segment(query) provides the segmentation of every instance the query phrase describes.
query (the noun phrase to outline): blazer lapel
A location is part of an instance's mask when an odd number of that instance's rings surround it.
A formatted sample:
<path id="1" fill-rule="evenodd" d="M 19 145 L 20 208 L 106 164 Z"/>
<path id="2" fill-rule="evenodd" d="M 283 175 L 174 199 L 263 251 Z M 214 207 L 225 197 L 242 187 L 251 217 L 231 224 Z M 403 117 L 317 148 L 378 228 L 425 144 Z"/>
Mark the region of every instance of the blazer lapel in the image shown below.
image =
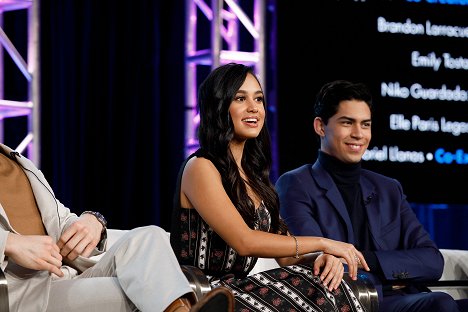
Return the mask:
<path id="1" fill-rule="evenodd" d="M 361 186 L 363 198 L 363 202 L 366 210 L 368 220 L 369 228 L 371 235 L 376 246 L 379 246 L 379 239 L 378 239 L 380 232 L 380 227 L 381 229 L 378 206 L 374 204 L 378 202 L 377 197 L 378 195 L 375 190 L 375 186 L 367 179 L 361 175 Z"/>
<path id="2" fill-rule="evenodd" d="M 341 194 L 335 184 L 332 178 L 320 164 L 317 160 L 312 168 L 311 173 L 314 178 L 319 186 L 325 191 L 325 195 L 329 200 L 332 205 L 338 214 L 343 220 L 346 225 L 347 235 L 346 241 L 353 243 L 355 241 L 350 218 Z"/>

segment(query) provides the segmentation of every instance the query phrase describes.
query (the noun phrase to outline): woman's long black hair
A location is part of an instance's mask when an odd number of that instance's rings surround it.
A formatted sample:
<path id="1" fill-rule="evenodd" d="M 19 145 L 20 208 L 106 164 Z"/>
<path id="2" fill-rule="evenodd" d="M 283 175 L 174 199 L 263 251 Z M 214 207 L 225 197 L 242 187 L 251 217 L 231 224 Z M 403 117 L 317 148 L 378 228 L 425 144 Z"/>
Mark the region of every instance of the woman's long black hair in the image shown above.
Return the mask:
<path id="1" fill-rule="evenodd" d="M 202 155 L 212 161 L 221 174 L 222 182 L 225 190 L 239 212 L 249 227 L 253 228 L 256 221 L 255 208 L 247 193 L 245 183 L 241 176 L 234 158 L 229 148 L 229 143 L 234 137 L 234 128 L 229 111 L 230 105 L 249 73 L 257 79 L 251 67 L 234 63 L 228 63 L 213 70 L 200 86 L 198 96 L 198 107 L 200 115 L 200 124 L 198 130 L 198 138 Z M 272 222 L 270 232 L 286 232 L 286 227 L 279 217 L 279 202 L 277 194 L 270 178 L 270 171 L 272 162 L 270 136 L 265 121 L 264 125 L 257 137 L 246 141 L 241 163 L 248 180 L 247 182 L 252 189 L 263 201 L 270 213 Z"/>

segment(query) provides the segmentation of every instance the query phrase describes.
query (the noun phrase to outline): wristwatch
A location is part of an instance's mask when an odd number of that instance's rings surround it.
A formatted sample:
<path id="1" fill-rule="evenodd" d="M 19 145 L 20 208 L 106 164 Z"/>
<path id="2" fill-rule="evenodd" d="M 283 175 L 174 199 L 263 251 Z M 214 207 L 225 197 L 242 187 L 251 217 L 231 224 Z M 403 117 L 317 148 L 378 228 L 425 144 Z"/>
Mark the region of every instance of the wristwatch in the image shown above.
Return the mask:
<path id="1" fill-rule="evenodd" d="M 104 233 L 106 231 L 107 227 L 107 222 L 105 218 L 101 213 L 93 211 L 85 211 L 80 215 L 86 214 L 90 214 L 96 217 L 96 218 L 102 225 L 103 226 L 101 234 L 102 233 Z"/>
<path id="2" fill-rule="evenodd" d="M 90 214 L 96 217 L 96 219 L 100 222 L 102 226 L 102 230 L 99 244 L 97 246 L 99 250 L 103 250 L 103 249 L 105 245 L 105 241 L 107 237 L 107 221 L 103 215 L 101 213 L 93 211 L 83 211 L 80 216 L 84 214 Z"/>

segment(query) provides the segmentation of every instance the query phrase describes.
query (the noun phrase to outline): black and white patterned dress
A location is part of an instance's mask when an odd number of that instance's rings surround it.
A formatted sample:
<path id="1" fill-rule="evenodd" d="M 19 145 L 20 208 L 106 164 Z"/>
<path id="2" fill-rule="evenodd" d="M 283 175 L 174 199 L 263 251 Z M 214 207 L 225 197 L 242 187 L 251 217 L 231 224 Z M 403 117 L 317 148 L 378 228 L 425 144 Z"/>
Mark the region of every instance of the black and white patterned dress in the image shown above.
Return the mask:
<path id="1" fill-rule="evenodd" d="M 181 264 L 196 266 L 209 276 L 212 287 L 225 286 L 231 289 L 235 296 L 235 310 L 244 312 L 253 311 L 335 311 L 339 312 L 356 311 L 365 311 L 344 280 L 339 288 L 331 292 L 323 285 L 319 277 L 314 275 L 311 266 L 303 265 L 295 265 L 269 270 L 248 276 L 258 258 L 241 256 L 224 242 L 204 221 L 195 209 L 179 208 L 178 220 L 173 220 L 174 224 L 171 231 L 171 243 L 178 259 Z M 270 224 L 270 216 L 263 203 L 257 210 L 256 230 L 268 231 Z"/>

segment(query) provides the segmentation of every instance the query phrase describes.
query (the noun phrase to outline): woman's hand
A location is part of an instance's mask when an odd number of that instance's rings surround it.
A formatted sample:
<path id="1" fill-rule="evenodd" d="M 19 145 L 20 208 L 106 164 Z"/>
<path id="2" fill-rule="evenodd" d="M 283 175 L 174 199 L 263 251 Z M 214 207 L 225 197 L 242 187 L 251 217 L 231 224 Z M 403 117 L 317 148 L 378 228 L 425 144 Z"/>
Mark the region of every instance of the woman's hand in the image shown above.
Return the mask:
<path id="1" fill-rule="evenodd" d="M 357 270 L 361 267 L 367 271 L 371 270 L 370 269 L 364 257 L 360 251 L 359 251 L 351 244 L 333 240 L 324 238 L 324 245 L 323 252 L 326 253 L 331 254 L 338 257 L 342 257 L 348 265 L 350 277 L 354 280 L 358 279 L 357 278 Z"/>
<path id="2" fill-rule="evenodd" d="M 342 280 L 344 272 L 344 267 L 340 259 L 332 255 L 324 253 L 318 256 L 314 262 L 313 271 L 315 276 L 320 274 L 320 278 L 325 286 L 331 291 L 338 288 Z"/>

